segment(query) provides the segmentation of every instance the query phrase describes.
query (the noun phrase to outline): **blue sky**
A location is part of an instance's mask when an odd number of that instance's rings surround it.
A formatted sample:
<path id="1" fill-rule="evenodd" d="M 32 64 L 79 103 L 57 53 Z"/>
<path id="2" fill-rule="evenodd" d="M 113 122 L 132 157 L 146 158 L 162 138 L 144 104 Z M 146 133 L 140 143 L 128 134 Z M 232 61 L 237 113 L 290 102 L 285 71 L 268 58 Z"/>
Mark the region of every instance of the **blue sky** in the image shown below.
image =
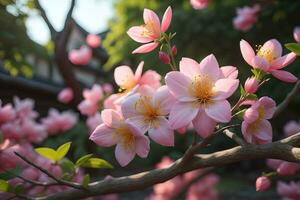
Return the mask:
<path id="1" fill-rule="evenodd" d="M 73 13 L 73 18 L 84 28 L 91 33 L 97 33 L 106 30 L 108 20 L 113 17 L 114 9 L 113 11 L 114 0 L 77 0 L 77 3 Z M 45 10 L 48 17 L 51 22 L 56 30 L 61 30 L 68 10 L 71 2 L 71 0 L 39 0 L 42 6 Z M 28 35 L 35 41 L 41 44 L 45 44 L 49 40 L 50 36 L 49 30 L 41 17 L 37 13 L 31 12 L 29 17 L 26 23 Z"/>

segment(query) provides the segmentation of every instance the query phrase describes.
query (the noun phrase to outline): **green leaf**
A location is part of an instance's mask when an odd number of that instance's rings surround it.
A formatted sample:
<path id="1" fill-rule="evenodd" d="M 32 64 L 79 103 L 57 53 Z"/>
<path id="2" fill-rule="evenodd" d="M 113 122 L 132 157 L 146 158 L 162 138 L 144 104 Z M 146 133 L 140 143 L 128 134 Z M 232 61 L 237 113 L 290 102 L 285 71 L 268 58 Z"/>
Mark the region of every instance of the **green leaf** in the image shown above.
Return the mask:
<path id="1" fill-rule="evenodd" d="M 288 43 L 284 45 L 286 46 L 285 47 L 299 56 L 300 56 L 300 43 Z"/>
<path id="2" fill-rule="evenodd" d="M 10 170 L 6 171 L 5 172 L 0 174 L 0 179 L 8 180 L 16 177 L 16 175 L 20 175 L 22 171 L 22 169 L 18 164 L 15 168 Z"/>
<path id="3" fill-rule="evenodd" d="M 0 179 L 0 190 L 1 192 L 5 192 L 8 191 L 9 187 L 9 185 L 7 181 L 3 180 Z"/>
<path id="4" fill-rule="evenodd" d="M 98 158 L 89 158 L 86 162 L 82 164 L 82 167 L 95 168 L 105 168 L 112 169 L 113 167 L 110 163 L 102 159 Z"/>
<path id="5" fill-rule="evenodd" d="M 89 174 L 87 174 L 83 177 L 82 184 L 84 187 L 87 187 L 90 182 L 90 178 Z"/>
<path id="6" fill-rule="evenodd" d="M 43 148 L 36 148 L 35 151 L 42 156 L 47 158 L 55 162 L 57 161 L 57 153 L 54 149 L 45 147 L 41 147 Z"/>
<path id="7" fill-rule="evenodd" d="M 86 155 L 81 157 L 77 160 L 75 164 L 77 168 L 78 167 L 82 166 L 82 164 L 89 160 L 93 155 L 94 154 L 88 154 Z"/>
<path id="8" fill-rule="evenodd" d="M 247 99 L 252 100 L 257 100 L 258 98 L 256 94 L 248 94 L 247 97 Z"/>
<path id="9" fill-rule="evenodd" d="M 61 170 L 62 168 L 63 173 L 74 174 L 75 174 L 76 168 L 75 170 L 75 166 L 73 162 L 67 159 L 62 159 L 64 160 L 61 160 L 60 164 Z"/>
<path id="10" fill-rule="evenodd" d="M 57 158 L 56 158 L 57 160 L 55 161 L 60 161 L 61 159 L 65 157 L 69 150 L 71 146 L 71 142 L 68 142 L 62 145 L 56 150 L 57 154 Z"/>
<path id="11" fill-rule="evenodd" d="M 241 96 L 244 96 L 246 93 L 242 85 L 240 85 L 240 92 Z"/>

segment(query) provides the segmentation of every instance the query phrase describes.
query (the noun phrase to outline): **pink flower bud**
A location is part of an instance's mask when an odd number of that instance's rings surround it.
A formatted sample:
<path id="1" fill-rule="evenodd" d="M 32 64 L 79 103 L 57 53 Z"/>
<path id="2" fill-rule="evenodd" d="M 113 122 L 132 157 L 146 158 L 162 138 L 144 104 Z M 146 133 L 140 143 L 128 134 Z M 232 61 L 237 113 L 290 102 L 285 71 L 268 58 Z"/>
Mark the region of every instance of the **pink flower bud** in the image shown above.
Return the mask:
<path id="1" fill-rule="evenodd" d="M 97 35 L 93 34 L 89 34 L 86 38 L 86 42 L 90 47 L 95 48 L 99 47 L 101 44 L 101 37 Z"/>
<path id="2" fill-rule="evenodd" d="M 70 102 L 74 98 L 74 94 L 72 89 L 70 88 L 66 88 L 64 89 L 59 93 L 57 98 L 58 98 L 59 101 L 66 104 Z"/>
<path id="3" fill-rule="evenodd" d="M 246 92 L 252 94 L 256 92 L 259 86 L 259 82 L 254 78 L 256 77 L 250 77 L 252 78 L 248 78 L 245 83 L 245 86 L 244 87 Z"/>
<path id="4" fill-rule="evenodd" d="M 169 64 L 170 63 L 170 59 L 169 55 L 164 52 L 160 51 L 159 54 L 159 59 L 165 64 Z"/>
<path id="5" fill-rule="evenodd" d="M 176 45 L 173 45 L 171 49 L 172 54 L 175 55 L 177 54 L 177 49 Z"/>
<path id="6" fill-rule="evenodd" d="M 113 88 L 112 84 L 108 83 L 106 83 L 102 85 L 102 87 L 103 91 L 107 94 L 112 94 L 113 92 Z"/>
<path id="7" fill-rule="evenodd" d="M 260 176 L 262 177 L 257 178 L 256 183 L 256 191 L 260 191 L 259 192 L 267 190 L 269 187 L 270 189 L 271 183 L 271 182 L 269 178 L 265 176 Z"/>
<path id="8" fill-rule="evenodd" d="M 295 27 L 294 30 L 293 35 L 295 40 L 299 43 L 300 43 L 300 27 Z"/>
<path id="9" fill-rule="evenodd" d="M 297 163 L 288 162 L 284 161 L 285 162 L 281 163 L 277 169 L 277 173 L 281 176 L 290 176 L 296 174 L 300 169 L 300 165 Z"/>

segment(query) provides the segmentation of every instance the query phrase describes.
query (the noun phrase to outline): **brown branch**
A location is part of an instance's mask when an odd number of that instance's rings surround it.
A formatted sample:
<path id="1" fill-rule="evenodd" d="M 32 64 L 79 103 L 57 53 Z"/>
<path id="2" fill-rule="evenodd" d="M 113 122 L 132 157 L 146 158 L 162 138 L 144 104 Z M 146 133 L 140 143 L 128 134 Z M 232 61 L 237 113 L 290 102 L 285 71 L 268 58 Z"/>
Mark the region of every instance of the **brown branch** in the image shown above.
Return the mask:
<path id="1" fill-rule="evenodd" d="M 273 116 L 273 118 L 277 117 L 281 112 L 285 110 L 285 109 L 296 95 L 299 93 L 300 89 L 300 79 L 294 86 L 292 90 L 290 92 L 286 97 L 283 102 L 280 103 L 277 107 L 275 112 Z"/>
<path id="2" fill-rule="evenodd" d="M 300 145 L 300 133 L 299 133 L 282 140 L 268 144 L 260 145 L 252 145 L 240 146 L 208 154 L 199 154 L 194 156 L 194 158 L 184 165 L 182 165 L 182 159 L 175 161 L 172 165 L 167 168 L 161 169 L 157 169 L 128 176 L 99 181 L 89 184 L 89 191 L 85 191 L 74 189 L 72 189 L 44 197 L 35 198 L 35 200 L 57 200 L 61 199 L 68 200 L 80 199 L 88 197 L 112 193 L 117 193 L 128 192 L 146 188 L 155 184 L 161 183 L 186 172 L 201 168 L 226 165 L 232 163 L 239 162 L 243 160 L 258 159 L 265 159 L 269 158 L 285 160 L 287 161 L 300 163 L 300 148 L 295 147 Z"/>
<path id="3" fill-rule="evenodd" d="M 14 152 L 17 156 L 23 160 L 31 166 L 32 166 L 39 170 L 58 183 L 58 184 L 67 186 L 78 189 L 86 191 L 88 189 L 77 183 L 71 182 L 61 179 L 58 178 L 43 168 L 37 165 L 22 155 L 17 152 Z"/>
<path id="4" fill-rule="evenodd" d="M 233 140 L 238 144 L 241 146 L 244 146 L 248 144 L 243 140 L 243 139 L 238 136 L 233 132 L 227 129 L 226 128 L 223 132 L 224 134 Z"/>

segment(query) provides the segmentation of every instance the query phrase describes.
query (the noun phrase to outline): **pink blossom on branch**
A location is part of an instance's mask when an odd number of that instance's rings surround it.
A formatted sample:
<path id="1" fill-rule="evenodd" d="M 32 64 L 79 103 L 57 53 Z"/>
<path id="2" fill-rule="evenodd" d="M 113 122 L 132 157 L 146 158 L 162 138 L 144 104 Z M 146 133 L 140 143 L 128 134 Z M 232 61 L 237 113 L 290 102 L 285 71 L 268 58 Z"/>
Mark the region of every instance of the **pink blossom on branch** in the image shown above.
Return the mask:
<path id="1" fill-rule="evenodd" d="M 272 127 L 268 119 L 271 119 L 275 111 L 276 105 L 276 103 L 271 98 L 267 97 L 262 97 L 257 101 L 249 108 L 245 111 L 244 117 L 244 121 L 242 123 L 242 133 L 245 139 L 248 143 L 262 144 L 271 142 L 272 140 Z"/>
<path id="2" fill-rule="evenodd" d="M 121 106 L 123 114 L 127 122 L 134 126 L 138 129 L 143 133 L 148 132 L 150 138 L 156 142 L 162 145 L 167 146 L 174 146 L 174 131 L 169 128 L 169 123 L 166 117 L 169 113 L 174 102 L 174 98 L 166 86 L 163 86 L 155 92 L 151 90 L 149 92 L 146 96 L 138 93 L 130 96 L 124 100 Z"/>
<path id="3" fill-rule="evenodd" d="M 92 50 L 87 46 L 81 46 L 80 49 L 74 49 L 69 52 L 68 57 L 71 63 L 75 64 L 76 65 L 87 65 L 90 61 L 92 57 Z"/>
<path id="4" fill-rule="evenodd" d="M 210 0 L 190 0 L 190 3 L 194 9 L 199 10 L 206 8 L 208 5 Z"/>
<path id="5" fill-rule="evenodd" d="M 2 107 L 2 102 L 0 99 L 0 124 L 3 123 L 10 121 L 15 119 L 16 115 L 16 113 L 14 109 L 11 104 L 7 104 L 3 106 Z"/>
<path id="6" fill-rule="evenodd" d="M 225 78 L 214 55 L 209 55 L 202 60 L 200 64 L 189 58 L 183 58 L 180 62 L 180 72 L 175 71 L 167 73 L 165 80 L 170 91 L 175 97 L 177 101 L 172 108 L 169 116 L 170 126 L 173 130 L 187 126 L 191 122 L 199 135 L 205 138 L 209 136 L 213 131 L 217 122 L 228 123 L 231 119 L 231 107 L 229 103 L 226 99 L 232 95 L 237 88 L 239 83 L 237 79 L 226 77 Z"/>
<path id="7" fill-rule="evenodd" d="M 141 131 L 125 121 L 123 117 L 117 112 L 113 110 L 109 109 L 104 109 L 101 114 L 103 123 L 98 126 L 91 135 L 90 139 L 100 146 L 107 147 L 111 146 L 116 145 L 115 156 L 120 165 L 123 167 L 129 164 L 134 158 L 136 154 L 144 159 L 148 155 L 150 148 L 149 140 Z"/>
<path id="8" fill-rule="evenodd" d="M 271 39 L 264 43 L 263 47 L 260 47 L 256 54 L 253 49 L 247 41 L 243 40 L 240 41 L 240 47 L 242 55 L 245 61 L 251 66 L 256 69 L 259 69 L 263 71 L 268 74 L 272 74 L 276 78 L 285 82 L 295 82 L 299 79 L 289 72 L 281 70 L 282 69 L 291 63 L 296 59 L 296 53 L 289 53 L 283 56 L 282 55 L 282 47 L 280 43 L 275 39 Z"/>
<path id="9" fill-rule="evenodd" d="M 90 47 L 95 48 L 99 47 L 101 44 L 101 37 L 95 34 L 88 34 L 86 38 L 86 42 Z"/>
<path id="10" fill-rule="evenodd" d="M 170 25 L 172 17 L 172 11 L 171 7 L 168 7 L 164 14 L 161 25 L 159 18 L 156 14 L 156 13 L 149 9 L 144 9 L 143 17 L 145 25 L 131 27 L 127 32 L 128 35 L 135 41 L 141 43 L 143 43 L 143 45 L 139 47 L 132 52 L 133 54 L 138 53 L 147 53 L 155 49 L 159 44 L 158 39 L 160 39 L 162 33 L 166 32 Z"/>
<path id="11" fill-rule="evenodd" d="M 238 8 L 236 12 L 237 12 L 237 16 L 233 19 L 233 24 L 235 29 L 238 30 L 245 32 L 246 32 L 251 29 L 253 25 L 257 22 L 257 15 L 260 10 L 260 5 L 256 4 L 252 7 L 246 6 L 242 8 Z"/>
<path id="12" fill-rule="evenodd" d="M 72 89 L 70 88 L 66 88 L 61 91 L 59 93 L 57 98 L 58 100 L 59 101 L 66 104 L 73 100 L 74 96 L 74 93 Z"/>

